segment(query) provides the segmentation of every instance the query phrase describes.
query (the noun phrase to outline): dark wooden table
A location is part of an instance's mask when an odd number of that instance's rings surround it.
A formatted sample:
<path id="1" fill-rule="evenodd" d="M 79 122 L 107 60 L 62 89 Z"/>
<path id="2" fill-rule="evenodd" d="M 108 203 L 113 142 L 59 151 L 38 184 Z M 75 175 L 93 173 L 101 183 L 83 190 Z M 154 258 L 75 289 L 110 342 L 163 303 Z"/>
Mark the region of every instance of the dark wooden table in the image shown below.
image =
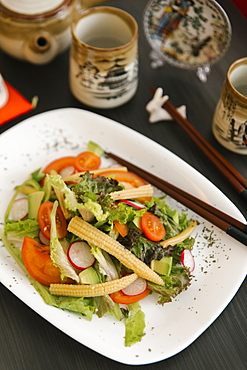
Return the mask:
<path id="1" fill-rule="evenodd" d="M 236 59 L 247 56 L 247 21 L 235 6 L 231 0 L 218 0 L 230 18 L 233 32 L 231 46 L 225 56 L 214 66 L 206 84 L 200 82 L 193 71 L 183 70 L 167 65 L 160 69 L 155 70 L 150 67 L 149 53 L 150 49 L 143 32 L 142 23 L 142 16 L 147 0 L 117 0 L 106 4 L 119 7 L 131 13 L 139 23 L 140 31 L 139 45 L 140 65 L 140 75 L 138 91 L 135 97 L 124 106 L 110 110 L 94 109 L 84 106 L 73 97 L 69 89 L 68 80 L 69 51 L 65 52 L 48 65 L 42 66 L 33 65 L 11 58 L 0 51 L 0 72 L 6 80 L 16 88 L 29 100 L 36 94 L 40 99 L 37 108 L 29 114 L 11 121 L 0 127 L 0 133 L 26 118 L 45 111 L 58 108 L 71 107 L 83 108 L 113 119 L 147 136 L 176 154 L 200 172 L 219 188 L 241 211 L 247 218 L 247 206 L 239 197 L 231 186 L 175 123 L 163 123 L 149 124 L 145 106 L 150 99 L 149 86 L 161 86 L 168 95 L 175 106 L 186 104 L 188 111 L 188 119 L 215 148 L 243 175 L 247 177 L 247 157 L 235 154 L 225 149 L 216 142 L 211 131 L 212 118 L 227 68 Z M 78 343 L 54 327 L 26 306 L 2 285 L 0 285 L 0 369 L 4 370 L 85 369 L 91 370 L 117 368 L 126 370 L 130 366 L 117 363 L 98 354 Z M 197 370 L 218 369 L 245 370 L 247 365 L 247 317 L 246 313 L 247 301 L 247 284 L 245 280 L 234 298 L 215 322 L 192 344 L 177 355 L 158 363 L 145 365 L 146 369 L 169 369 L 176 370 L 180 369 Z M 134 366 L 140 368 L 145 366 Z"/>

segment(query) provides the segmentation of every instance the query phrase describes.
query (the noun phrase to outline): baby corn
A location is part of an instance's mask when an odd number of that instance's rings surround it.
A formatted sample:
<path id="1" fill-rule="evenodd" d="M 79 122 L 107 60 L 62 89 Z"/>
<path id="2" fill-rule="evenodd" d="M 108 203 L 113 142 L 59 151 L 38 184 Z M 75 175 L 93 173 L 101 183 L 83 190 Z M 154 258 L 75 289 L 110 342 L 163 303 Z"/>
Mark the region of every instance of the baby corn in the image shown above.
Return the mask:
<path id="1" fill-rule="evenodd" d="M 117 191 L 110 193 L 110 195 L 113 200 L 128 199 L 134 199 L 144 197 L 151 197 L 153 194 L 153 188 L 149 183 L 148 185 L 144 185 L 137 188 L 133 188 L 124 190 Z"/>
<path id="2" fill-rule="evenodd" d="M 180 243 L 190 236 L 196 225 L 197 224 L 195 220 L 192 220 L 187 228 L 184 230 L 179 234 L 173 237 L 160 242 L 160 245 L 164 248 L 168 247 L 169 246 L 173 246 L 179 243 Z"/>
<path id="3" fill-rule="evenodd" d="M 116 257 L 123 265 L 132 270 L 139 276 L 145 279 L 155 283 L 159 285 L 164 285 L 164 283 L 160 276 L 148 267 L 145 263 L 140 260 L 133 254 L 127 249 L 118 242 L 106 234 L 80 218 L 77 216 L 72 218 L 68 226 L 68 230 L 82 239 L 97 246 L 101 248 L 110 254 Z"/>
<path id="4" fill-rule="evenodd" d="M 92 297 L 101 296 L 114 293 L 115 292 L 123 289 L 135 281 L 139 277 L 134 273 L 123 277 L 119 279 L 108 281 L 104 283 L 96 284 L 84 284 L 80 285 L 64 284 L 50 284 L 50 293 L 54 295 L 64 296 L 81 297 Z"/>

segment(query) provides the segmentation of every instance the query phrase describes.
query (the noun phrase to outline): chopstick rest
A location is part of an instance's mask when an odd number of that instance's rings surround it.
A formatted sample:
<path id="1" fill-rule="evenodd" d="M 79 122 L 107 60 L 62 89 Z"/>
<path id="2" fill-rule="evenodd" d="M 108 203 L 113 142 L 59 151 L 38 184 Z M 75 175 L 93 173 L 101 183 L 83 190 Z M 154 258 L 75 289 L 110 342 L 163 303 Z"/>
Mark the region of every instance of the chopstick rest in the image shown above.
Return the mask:
<path id="1" fill-rule="evenodd" d="M 243 244 L 247 246 L 247 225 L 241 222 L 229 215 L 210 205 L 209 204 L 178 188 L 164 180 L 133 164 L 122 158 L 121 158 L 114 154 L 109 152 L 104 153 L 116 161 L 120 164 L 127 167 L 131 171 L 138 175 L 151 184 L 162 191 L 167 194 L 199 215 L 224 231 L 229 235 Z"/>
<path id="2" fill-rule="evenodd" d="M 171 120 L 172 116 L 163 108 L 163 105 L 169 100 L 169 96 L 167 95 L 163 96 L 163 89 L 158 87 L 154 94 L 153 99 L 146 105 L 146 109 L 150 114 L 149 118 L 149 122 L 152 123 L 158 122 L 164 120 Z M 184 117 L 186 117 L 186 107 L 187 106 L 183 105 L 177 108 L 177 109 L 180 114 Z"/>
<path id="3" fill-rule="evenodd" d="M 218 169 L 226 178 L 237 191 L 240 196 L 246 200 L 247 200 L 247 181 L 227 160 L 206 140 L 195 128 L 187 119 L 182 116 L 179 112 L 167 99 L 161 108 L 165 109 L 178 124 L 191 139 L 206 156 Z M 155 89 L 151 88 L 151 92 L 155 93 Z"/>

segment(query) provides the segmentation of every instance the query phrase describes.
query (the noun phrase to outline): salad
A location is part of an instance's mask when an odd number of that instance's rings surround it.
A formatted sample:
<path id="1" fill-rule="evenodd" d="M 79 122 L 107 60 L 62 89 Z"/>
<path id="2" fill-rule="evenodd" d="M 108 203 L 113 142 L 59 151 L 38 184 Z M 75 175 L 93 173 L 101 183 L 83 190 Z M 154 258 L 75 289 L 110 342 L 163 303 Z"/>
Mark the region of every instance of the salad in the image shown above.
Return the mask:
<path id="1" fill-rule="evenodd" d="M 127 169 L 116 164 L 111 167 L 101 168 L 101 159 L 105 154 L 101 147 L 93 142 L 89 142 L 86 151 L 74 156 L 59 158 L 48 164 L 45 168 L 35 170 L 25 182 L 16 187 L 5 214 L 5 220 L 2 238 L 5 246 L 25 273 L 46 304 L 78 313 L 91 321 L 94 315 L 104 317 L 107 313 L 125 324 L 125 346 L 129 346 L 141 340 L 145 332 L 145 314 L 142 310 L 141 301 L 151 294 L 157 296 L 157 303 L 163 305 L 169 302 L 180 293 L 189 287 L 194 266 L 194 260 L 191 252 L 195 241 L 191 234 L 197 223 L 193 220 L 189 220 L 187 215 L 170 208 L 165 200 L 165 196 L 154 196 L 154 188 L 144 180 Z"/>

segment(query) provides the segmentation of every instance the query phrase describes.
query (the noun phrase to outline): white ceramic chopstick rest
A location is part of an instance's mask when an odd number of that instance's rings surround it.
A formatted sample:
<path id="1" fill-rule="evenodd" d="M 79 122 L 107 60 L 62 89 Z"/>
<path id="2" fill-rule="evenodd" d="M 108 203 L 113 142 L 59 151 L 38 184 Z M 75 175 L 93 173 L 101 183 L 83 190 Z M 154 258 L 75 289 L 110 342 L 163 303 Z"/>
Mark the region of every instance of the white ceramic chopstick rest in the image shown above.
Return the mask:
<path id="1" fill-rule="evenodd" d="M 146 110 L 150 113 L 149 120 L 150 123 L 153 123 L 164 120 L 172 120 L 172 118 L 168 112 L 163 108 L 162 107 L 169 98 L 168 94 L 163 96 L 163 89 L 159 87 L 160 88 L 157 88 L 152 99 L 146 106 Z M 186 107 L 187 106 L 183 105 L 178 108 L 177 109 L 182 116 L 186 118 Z"/>

